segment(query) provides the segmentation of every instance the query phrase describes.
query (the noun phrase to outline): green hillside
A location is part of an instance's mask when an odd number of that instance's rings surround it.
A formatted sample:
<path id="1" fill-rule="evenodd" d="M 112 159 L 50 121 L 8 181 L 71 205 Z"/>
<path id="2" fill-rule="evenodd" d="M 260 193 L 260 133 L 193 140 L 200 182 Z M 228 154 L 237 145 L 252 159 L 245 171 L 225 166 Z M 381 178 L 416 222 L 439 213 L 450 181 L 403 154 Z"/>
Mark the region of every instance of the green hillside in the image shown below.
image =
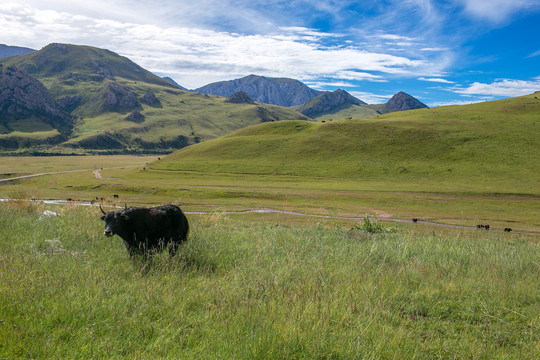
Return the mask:
<path id="1" fill-rule="evenodd" d="M 360 119 L 372 117 L 381 114 L 373 107 L 384 107 L 384 104 L 380 105 L 360 105 L 349 104 L 338 107 L 334 111 L 318 115 L 313 117 L 313 119 L 318 120 L 323 120 L 327 121 L 332 120 L 355 119 Z"/>
<path id="2" fill-rule="evenodd" d="M 24 55 L 2 59 L 2 63 L 8 66 L 14 65 L 45 83 L 55 83 L 69 85 L 75 82 L 100 82 L 107 78 L 112 79 L 116 77 L 129 80 L 140 81 L 174 88 L 172 84 L 144 69 L 127 58 L 108 50 L 87 46 L 54 43 L 46 46 L 41 50 Z"/>
<path id="3" fill-rule="evenodd" d="M 176 88 L 167 81 L 149 72 L 126 58 L 107 50 L 84 46 L 61 44 L 52 44 L 34 53 L 0 59 L 0 64 L 4 67 L 14 66 L 40 81 L 73 119 L 74 123 L 73 130 L 69 140 L 53 147 L 53 137 L 57 135 L 56 129 L 44 129 L 34 126 L 25 118 L 25 126 L 13 126 L 19 131 L 2 134 L 2 143 L 11 144 L 11 149 L 0 148 L 5 151 L 15 148 L 15 152 L 32 151 L 59 153 L 83 153 L 94 152 L 116 153 L 127 152 L 170 152 L 188 145 L 221 136 L 243 127 L 269 121 L 309 118 L 295 111 L 281 107 L 262 104 L 233 104 L 225 102 L 225 98 L 186 92 Z"/>
<path id="4" fill-rule="evenodd" d="M 180 150 L 153 164 L 151 168 L 167 170 L 303 176 L 388 181 L 421 191 L 425 189 L 442 190 L 447 188 L 494 193 L 540 194 L 540 130 L 540 102 L 538 94 L 465 106 L 453 106 L 392 113 L 366 119 L 318 122 L 291 121 L 258 125 L 241 130 L 227 136 Z"/>

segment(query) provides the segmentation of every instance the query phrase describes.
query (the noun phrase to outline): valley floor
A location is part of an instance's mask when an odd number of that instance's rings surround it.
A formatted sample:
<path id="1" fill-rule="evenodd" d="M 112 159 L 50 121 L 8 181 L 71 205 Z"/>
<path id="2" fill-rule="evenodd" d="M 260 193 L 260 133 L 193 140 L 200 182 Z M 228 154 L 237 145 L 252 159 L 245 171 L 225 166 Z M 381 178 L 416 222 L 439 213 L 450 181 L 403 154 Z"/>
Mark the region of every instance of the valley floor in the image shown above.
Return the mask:
<path id="1" fill-rule="evenodd" d="M 110 157 L 105 156 L 87 157 L 77 157 L 5 158 L 0 169 L 0 198 L 69 199 L 89 202 L 103 199 L 105 204 L 114 202 L 132 205 L 157 204 L 170 202 L 179 204 L 187 212 L 233 212 L 238 216 L 251 217 L 254 213 L 270 219 L 279 217 L 281 221 L 306 224 L 320 221 L 353 224 L 368 216 L 391 222 L 411 222 L 413 218 L 418 219 L 416 225 L 441 225 L 462 228 L 474 228 L 478 225 L 490 225 L 490 230 L 501 231 L 511 229 L 515 232 L 540 234 L 540 195 L 496 193 L 488 189 L 475 189 L 453 188 L 447 183 L 422 192 L 417 184 L 395 183 L 388 181 L 299 177 L 244 174 L 212 174 L 192 172 L 177 172 L 153 170 L 147 165 L 157 157 L 116 156 Z"/>

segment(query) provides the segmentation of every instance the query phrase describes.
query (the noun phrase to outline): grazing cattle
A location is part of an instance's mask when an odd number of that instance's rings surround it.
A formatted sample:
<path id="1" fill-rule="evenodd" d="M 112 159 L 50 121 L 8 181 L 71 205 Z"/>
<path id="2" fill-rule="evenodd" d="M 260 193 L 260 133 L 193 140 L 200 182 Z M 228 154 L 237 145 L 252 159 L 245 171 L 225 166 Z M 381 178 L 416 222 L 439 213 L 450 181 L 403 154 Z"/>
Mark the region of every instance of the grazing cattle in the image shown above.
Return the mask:
<path id="1" fill-rule="evenodd" d="M 117 199 L 120 197 L 116 194 L 113 194 L 113 198 Z"/>
<path id="2" fill-rule="evenodd" d="M 145 254 L 150 251 L 163 249 L 167 247 L 171 255 L 174 255 L 179 245 L 186 240 L 189 229 L 188 221 L 184 214 L 178 206 L 174 205 L 165 205 L 151 208 L 137 207 L 126 207 L 122 210 L 114 210 L 106 212 L 99 206 L 104 215 L 100 218 L 105 222 L 104 236 L 109 236 L 117 235 L 122 238 L 127 249 L 131 256 L 139 254 Z"/>
<path id="3" fill-rule="evenodd" d="M 506 232 L 510 232 L 513 230 L 510 228 L 505 228 L 504 231 Z"/>
<path id="4" fill-rule="evenodd" d="M 489 230 L 490 226 L 491 225 L 486 225 L 488 224 L 484 225 L 481 224 L 476 226 L 478 229 L 482 229 Z"/>
<path id="5" fill-rule="evenodd" d="M 417 223 L 419 219 L 418 218 L 414 218 L 412 219 L 413 223 Z"/>

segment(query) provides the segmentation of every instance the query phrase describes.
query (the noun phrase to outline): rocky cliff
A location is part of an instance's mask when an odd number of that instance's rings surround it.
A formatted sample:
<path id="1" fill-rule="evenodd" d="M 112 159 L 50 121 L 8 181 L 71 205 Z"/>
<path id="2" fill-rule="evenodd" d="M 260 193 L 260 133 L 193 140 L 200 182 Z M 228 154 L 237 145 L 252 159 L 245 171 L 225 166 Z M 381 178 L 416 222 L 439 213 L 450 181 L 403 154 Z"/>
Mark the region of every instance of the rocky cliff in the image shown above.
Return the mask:
<path id="1" fill-rule="evenodd" d="M 9 67 L 0 71 L 0 120 L 9 132 L 10 127 L 9 123 L 20 119 L 32 117 L 50 125 L 62 132 L 68 132 L 72 126 L 71 118 L 66 114 L 47 89 L 41 82 L 33 78 L 24 72 L 13 67 Z"/>

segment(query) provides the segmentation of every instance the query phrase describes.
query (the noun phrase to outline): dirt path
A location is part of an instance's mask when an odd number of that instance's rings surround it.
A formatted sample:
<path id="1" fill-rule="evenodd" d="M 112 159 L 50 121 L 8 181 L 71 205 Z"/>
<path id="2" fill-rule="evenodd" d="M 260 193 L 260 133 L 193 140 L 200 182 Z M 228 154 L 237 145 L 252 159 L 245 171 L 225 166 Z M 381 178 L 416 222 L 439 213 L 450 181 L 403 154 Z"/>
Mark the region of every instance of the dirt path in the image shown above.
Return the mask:
<path id="1" fill-rule="evenodd" d="M 72 170 L 55 172 L 43 173 L 34 174 L 15 177 L 6 178 L 4 179 L 0 179 L 0 182 L 8 182 L 14 180 L 20 180 L 27 179 L 35 177 L 50 175 L 62 174 L 66 173 L 83 172 L 90 171 L 93 169 L 81 169 L 79 170 Z"/>
<path id="2" fill-rule="evenodd" d="M 222 213 L 227 214 L 258 213 L 268 214 L 273 213 L 289 215 L 332 219 L 339 219 L 359 221 L 363 221 L 364 217 L 326 215 L 304 213 L 300 212 L 281 210 L 266 208 L 260 209 L 253 209 L 234 211 L 222 211 Z M 468 230 L 476 230 L 477 228 L 473 226 L 467 226 L 447 224 L 427 221 L 418 220 L 414 223 L 419 224 L 441 227 Z M 413 223 L 414 220 L 394 218 L 390 216 L 381 216 L 377 213 L 385 214 L 387 213 L 376 211 L 377 215 L 377 219 L 370 217 L 370 221 L 379 221 L 405 223 Z M 215 213 L 211 211 L 206 212 L 202 211 L 189 212 L 188 210 L 183 212 L 187 214 L 200 215 L 207 215 Z M 533 232 L 523 232 L 515 231 L 514 233 L 522 234 L 539 235 L 539 233 Z M 500 232 L 504 232 L 504 230 L 495 229 L 491 229 L 488 231 Z"/>
<path id="3" fill-rule="evenodd" d="M 94 175 L 96 179 L 103 179 L 99 171 L 111 169 L 119 169 L 136 167 L 140 167 L 140 165 L 131 165 L 127 166 L 112 167 L 97 169 L 98 170 L 88 169 L 70 170 L 54 172 L 42 173 L 26 175 L 1 179 L 0 178 L 0 182 L 8 182 L 14 180 L 22 180 L 42 176 L 61 174 L 80 172 L 84 172 L 93 171 L 93 175 Z"/>

